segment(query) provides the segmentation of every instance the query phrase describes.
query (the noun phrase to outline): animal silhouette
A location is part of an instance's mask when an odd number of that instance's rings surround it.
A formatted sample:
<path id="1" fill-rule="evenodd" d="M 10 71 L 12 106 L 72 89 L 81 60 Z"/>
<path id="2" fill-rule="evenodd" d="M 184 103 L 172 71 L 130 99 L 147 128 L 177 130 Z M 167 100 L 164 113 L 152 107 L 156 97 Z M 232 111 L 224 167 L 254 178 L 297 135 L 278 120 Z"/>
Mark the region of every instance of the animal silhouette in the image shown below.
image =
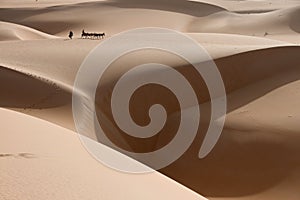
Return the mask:
<path id="1" fill-rule="evenodd" d="M 81 38 L 86 39 L 103 39 L 105 35 L 105 33 L 88 33 L 83 30 L 82 31 Z"/>

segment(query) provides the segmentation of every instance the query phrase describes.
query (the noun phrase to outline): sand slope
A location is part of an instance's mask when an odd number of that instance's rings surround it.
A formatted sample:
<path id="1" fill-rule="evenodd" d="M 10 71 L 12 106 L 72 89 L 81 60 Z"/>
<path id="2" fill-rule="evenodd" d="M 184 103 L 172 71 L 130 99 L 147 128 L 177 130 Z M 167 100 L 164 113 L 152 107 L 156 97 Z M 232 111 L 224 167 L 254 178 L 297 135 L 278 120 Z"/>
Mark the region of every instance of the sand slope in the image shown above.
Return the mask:
<path id="1" fill-rule="evenodd" d="M 160 198 L 169 199 L 179 198 L 198 199 L 204 199 L 199 195 L 182 186 L 170 179 L 156 172 L 144 175 L 132 175 L 118 172 L 108 168 L 100 164 L 90 156 L 84 149 L 75 133 L 41 120 L 0 108 L 0 114 L 2 123 L 1 140 L 0 169 L 1 169 L 0 178 L 2 181 L 0 190 L 1 198 L 6 199 L 95 199 L 156 199 Z M 16 124 L 19 126 L 11 126 L 11 124 Z"/>
<path id="2" fill-rule="evenodd" d="M 210 15 L 205 19 L 197 19 L 192 22 L 189 27 L 188 31 L 195 32 L 209 32 L 232 33 L 237 33 L 247 35 L 276 38 L 276 35 L 292 35 L 294 32 L 299 33 L 299 29 L 300 25 L 297 19 L 300 13 L 300 7 L 289 8 L 280 10 L 271 11 L 264 13 L 260 13 L 240 14 L 228 12 L 219 12 L 215 14 Z M 232 23 L 227 23 L 230 21 Z M 297 40 L 298 44 L 300 42 Z"/>
<path id="3" fill-rule="evenodd" d="M 15 24 L 3 22 L 0 22 L 0 41 L 15 40 L 26 40 L 45 39 L 50 39 L 57 38 L 57 37 L 47 34 L 41 32 L 27 27 Z"/>
<path id="4" fill-rule="evenodd" d="M 229 33 L 242 34 L 275 38 L 290 42 L 295 42 L 299 43 L 299 38 L 293 36 L 295 32 L 299 32 L 299 25 L 298 18 L 300 5 L 286 8 L 259 13 L 252 12 L 239 14 L 225 9 L 216 4 L 209 4 L 201 2 L 193 2 L 176 0 L 169 4 L 168 1 L 151 1 L 151 3 L 136 1 L 120 1 L 104 1 L 82 3 L 70 5 L 64 5 L 41 8 L 5 8 L 0 11 L 0 20 L 16 23 L 28 26 L 47 33 L 63 36 L 67 34 L 70 29 L 74 30 L 79 35 L 82 29 L 92 31 L 102 31 L 106 32 L 110 35 L 132 28 L 151 26 L 155 26 L 175 29 L 185 32 L 206 32 Z M 10 17 L 10 13 L 19 13 L 13 18 Z M 282 35 L 289 35 L 283 38 Z"/>
<path id="5" fill-rule="evenodd" d="M 225 197 L 246 197 L 253 194 L 260 198 L 274 198 L 274 193 L 283 197 L 290 193 L 297 194 L 297 176 L 299 163 L 297 157 L 287 155 L 297 155 L 298 149 L 296 144 L 299 139 L 297 134 L 299 130 L 298 123 L 299 117 L 297 89 L 299 81 L 299 47 L 279 47 L 270 49 L 256 50 L 217 59 L 216 63 L 222 74 L 229 95 L 228 110 L 229 114 L 226 120 L 225 127 L 221 140 L 211 156 L 203 160 L 198 160 L 197 155 L 204 133 L 200 131 L 195 143 L 187 153 L 179 160 L 162 171 L 164 173 L 183 184 L 208 197 L 220 198 Z M 56 119 L 55 114 L 66 118 L 71 117 L 70 106 L 61 107 L 64 113 L 57 109 L 50 115 L 52 109 L 40 110 L 33 109 L 28 114 L 36 115 L 64 126 L 68 127 L 61 118 Z M 276 161 L 280 155 L 286 159 L 281 162 Z M 292 101 L 279 106 L 285 99 L 289 99 Z M 252 163 L 260 163 L 262 167 L 254 167 Z M 266 175 L 265 170 L 270 168 L 274 169 Z M 266 152 L 259 157 L 255 156 L 260 152 Z M 14 108 L 18 104 L 12 104 L 8 107 Z M 239 169 L 241 173 L 237 173 L 234 169 Z M 259 178 L 264 173 L 264 179 Z M 7 98 L 14 98 L 10 94 Z M 220 169 L 213 166 L 222 166 Z M 184 66 L 183 71 L 188 69 Z M 248 179 L 250 173 L 252 178 Z M 37 86 L 40 83 L 33 83 Z M 51 104 L 55 107 L 59 105 Z M 273 109 L 272 105 L 278 109 Z M 285 58 L 287 53 L 289 57 Z M 267 116 L 271 113 L 271 117 Z M 292 142 L 288 141 L 292 138 Z"/>

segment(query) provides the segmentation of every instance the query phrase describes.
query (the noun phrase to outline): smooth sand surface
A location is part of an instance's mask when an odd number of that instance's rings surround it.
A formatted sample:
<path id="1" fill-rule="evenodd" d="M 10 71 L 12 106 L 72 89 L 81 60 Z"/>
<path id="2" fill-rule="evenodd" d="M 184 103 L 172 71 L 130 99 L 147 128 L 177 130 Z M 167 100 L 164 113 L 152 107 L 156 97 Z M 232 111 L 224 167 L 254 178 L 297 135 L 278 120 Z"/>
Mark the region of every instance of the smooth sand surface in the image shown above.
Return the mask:
<path id="1" fill-rule="evenodd" d="M 209 199 L 254 199 L 262 200 L 285 199 L 298 200 L 300 196 L 299 188 L 300 182 L 300 128 L 299 124 L 300 116 L 300 45 L 300 2 L 296 0 L 247 0 L 243 1 L 223 0 L 197 0 L 193 1 L 177 0 L 172 1 L 120 0 L 97 1 L 89 0 L 37 0 L 1 0 L 0 6 L 0 118 L 2 127 L 0 145 L 0 199 L 201 199 L 201 195 Z M 106 39 L 124 30 L 149 26 L 171 28 L 186 34 L 202 45 L 214 60 L 223 78 L 228 100 L 225 126 L 220 139 L 215 148 L 205 159 L 198 159 L 198 152 L 204 137 L 210 114 L 209 94 L 202 78 L 195 75 L 195 70 L 184 60 L 171 54 L 154 51 L 134 52 L 112 63 L 111 70 L 106 72 L 105 77 L 99 84 L 96 96 L 97 114 L 99 120 L 105 113 L 105 120 L 110 119 L 109 102 L 114 85 L 121 75 L 132 66 L 153 60 L 173 67 L 190 79 L 191 86 L 198 91 L 197 95 L 201 110 L 200 128 L 193 144 L 177 161 L 155 173 L 143 175 L 131 175 L 118 172 L 105 167 L 90 156 L 81 144 L 77 136 L 72 114 L 72 91 L 76 74 L 82 62 L 91 50 L 104 40 L 80 39 L 82 29 L 88 32 L 106 32 Z M 154 137 L 144 143 L 137 143 L 134 139 L 127 137 L 112 137 L 116 143 L 125 141 L 130 148 L 137 151 L 149 151 L 160 147 L 172 138 L 168 130 L 176 129 L 180 115 L 178 105 L 171 94 L 160 88 L 147 86 L 132 98 L 132 116 L 138 123 L 146 125 L 148 121 L 147 111 L 148 105 L 158 102 L 169 105 L 168 110 L 170 118 L 165 131 L 168 134 Z M 73 41 L 67 38 L 70 29 L 75 33 Z M 103 123 L 103 127 L 109 129 L 111 124 Z"/>
<path id="2" fill-rule="evenodd" d="M 178 198 L 182 199 L 186 198 L 191 199 L 204 199 L 198 194 L 175 182 L 171 179 L 157 172 L 146 174 L 135 175 L 118 172 L 101 164 L 91 157 L 88 153 L 82 146 L 79 139 L 74 132 L 68 130 L 45 121 L 22 114 L 4 109 L 0 109 L 0 114 L 2 122 L 1 138 L 4 138 L 5 143 L 1 143 L 0 166 L 1 172 L 0 176 L 1 182 L 0 194 L 1 199 L 93 199 L 174 199 Z"/>

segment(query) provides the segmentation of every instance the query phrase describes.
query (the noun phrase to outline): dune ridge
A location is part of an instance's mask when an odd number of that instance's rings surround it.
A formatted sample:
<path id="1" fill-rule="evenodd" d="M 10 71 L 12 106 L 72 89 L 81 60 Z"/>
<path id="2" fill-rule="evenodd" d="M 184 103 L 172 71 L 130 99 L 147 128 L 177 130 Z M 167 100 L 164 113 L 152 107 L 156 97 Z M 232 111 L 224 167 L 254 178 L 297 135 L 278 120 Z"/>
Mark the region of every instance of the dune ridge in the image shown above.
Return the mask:
<path id="1" fill-rule="evenodd" d="M 53 39 L 58 37 L 51 35 L 50 35 L 27 27 L 16 24 L 4 22 L 0 22 L 0 33 L 1 31 L 0 37 L 0 41 L 17 40 L 28 40 L 47 39 Z"/>
<path id="2" fill-rule="evenodd" d="M 100 164 L 90 156 L 81 146 L 81 144 L 75 133 L 45 121 L 12 111 L 0 108 L 0 116 L 6 116 L 2 121 L 2 126 L 1 137 L 5 138 L 6 144 L 1 144 L 0 151 L 0 157 L 1 169 L 0 178 L 6 182 L 0 187 L 1 198 L 16 199 L 71 199 L 120 199 L 124 198 L 133 199 L 150 199 L 162 197 L 166 199 L 181 198 L 185 198 L 201 200 L 205 199 L 198 194 L 179 184 L 157 172 L 148 174 L 132 176 L 128 174 L 118 172 Z M 111 188 L 119 188 L 117 193 Z M 10 123 L 15 123 L 19 126 L 11 126 Z M 167 191 L 172 191 L 172 193 L 166 192 Z M 138 188 L 139 192 L 135 192 Z"/>
<path id="3" fill-rule="evenodd" d="M 199 2 L 179 1 L 173 2 L 171 7 L 167 2 L 154 2 L 148 3 L 136 1 L 120 1 L 96 1 L 67 5 L 54 6 L 36 9 L 20 8 L 3 8 L 0 12 L 0 20 L 25 25 L 50 34 L 61 36 L 66 35 L 70 29 L 80 33 L 82 29 L 88 29 L 94 31 L 102 31 L 107 32 L 111 35 L 128 29 L 149 26 L 155 26 L 175 29 L 184 32 L 199 32 L 230 33 L 264 37 L 268 37 L 285 41 L 299 43 L 298 37 L 291 37 L 295 32 L 299 32 L 299 23 L 297 19 L 300 11 L 298 6 L 275 10 L 263 13 L 253 13 L 239 14 L 223 8 L 214 4 Z M 13 19 L 9 17 L 11 12 L 19 12 L 18 16 Z M 283 40 L 281 35 L 290 35 Z M 83 14 L 89 9 L 90 14 Z M 66 13 L 73 13 L 73 15 L 66 15 Z M 169 21 L 176 21 L 176 23 L 169 23 Z M 141 18 L 137 18 L 133 16 L 141 16 Z M 130 20 L 133 23 L 125 23 Z M 109 25 L 114 23 L 114 27 Z M 228 23 L 230 21 L 235 23 Z"/>

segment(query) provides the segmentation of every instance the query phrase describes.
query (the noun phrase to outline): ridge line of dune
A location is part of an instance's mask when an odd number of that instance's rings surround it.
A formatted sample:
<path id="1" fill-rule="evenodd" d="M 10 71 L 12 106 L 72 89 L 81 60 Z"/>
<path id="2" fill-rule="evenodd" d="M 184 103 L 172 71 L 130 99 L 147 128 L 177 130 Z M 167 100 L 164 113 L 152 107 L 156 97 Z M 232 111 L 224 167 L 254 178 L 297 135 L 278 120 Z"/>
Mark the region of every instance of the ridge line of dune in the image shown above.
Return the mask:
<path id="1" fill-rule="evenodd" d="M 63 90 L 67 92 L 72 93 L 73 91 L 73 87 L 60 81 L 53 79 L 52 79 L 41 74 L 35 73 L 33 73 L 29 70 L 23 69 L 25 68 L 19 69 L 17 68 L 19 67 L 9 66 L 6 64 L 1 64 L 0 62 L 0 68 L 5 68 L 22 74 L 26 76 L 28 76 L 32 78 L 43 82 L 47 84 L 52 85 L 56 87 L 58 87 Z"/>
<path id="2" fill-rule="evenodd" d="M 60 38 L 57 36 L 55 36 L 38 30 L 33 28 L 16 23 L 3 21 L 0 21 L 0 41 L 4 41 L 23 40 L 32 40 L 47 39 L 51 39 Z"/>

